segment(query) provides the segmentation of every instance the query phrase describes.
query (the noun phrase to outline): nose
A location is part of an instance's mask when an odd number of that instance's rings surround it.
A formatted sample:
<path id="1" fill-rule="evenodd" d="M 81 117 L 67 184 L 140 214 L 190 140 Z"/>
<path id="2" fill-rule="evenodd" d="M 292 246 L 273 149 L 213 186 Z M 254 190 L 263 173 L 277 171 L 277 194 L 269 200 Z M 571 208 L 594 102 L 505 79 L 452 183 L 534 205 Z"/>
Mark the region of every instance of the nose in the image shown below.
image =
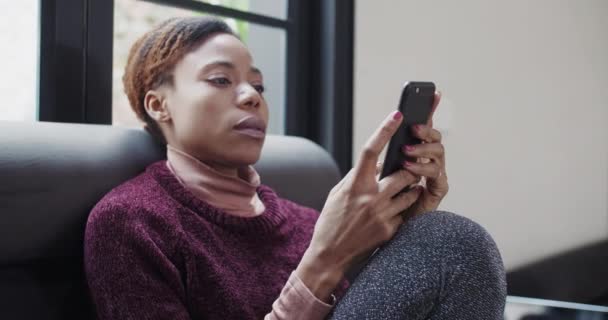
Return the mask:
<path id="1" fill-rule="evenodd" d="M 258 108 L 260 104 L 260 100 L 261 98 L 259 92 L 249 84 L 245 84 L 240 87 L 237 99 L 237 103 L 239 107 L 244 108 Z"/>

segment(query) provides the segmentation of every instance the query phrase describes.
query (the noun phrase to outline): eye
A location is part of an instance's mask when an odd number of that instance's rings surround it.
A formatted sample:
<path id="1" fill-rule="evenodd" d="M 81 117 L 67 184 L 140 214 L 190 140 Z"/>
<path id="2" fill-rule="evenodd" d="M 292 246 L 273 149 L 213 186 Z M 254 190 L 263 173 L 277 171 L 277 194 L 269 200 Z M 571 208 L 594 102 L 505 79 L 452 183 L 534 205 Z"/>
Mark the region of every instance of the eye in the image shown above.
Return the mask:
<path id="1" fill-rule="evenodd" d="M 254 89 L 259 93 L 261 94 L 262 93 L 265 91 L 265 87 L 262 85 L 253 85 Z"/>
<path id="2" fill-rule="evenodd" d="M 217 85 L 222 86 L 227 86 L 231 84 L 230 80 L 228 78 L 224 77 L 215 77 L 217 78 L 212 78 L 208 80 L 210 82 Z"/>

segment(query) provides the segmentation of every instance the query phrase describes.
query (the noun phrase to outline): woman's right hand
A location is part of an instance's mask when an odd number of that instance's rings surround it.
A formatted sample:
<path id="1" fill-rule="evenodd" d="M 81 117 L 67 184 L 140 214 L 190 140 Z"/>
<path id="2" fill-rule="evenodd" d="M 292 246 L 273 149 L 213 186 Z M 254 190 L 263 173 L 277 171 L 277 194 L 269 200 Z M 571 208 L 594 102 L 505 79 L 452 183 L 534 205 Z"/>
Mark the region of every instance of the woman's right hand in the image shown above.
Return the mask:
<path id="1" fill-rule="evenodd" d="M 417 187 L 405 193 L 400 193 L 405 187 L 418 182 L 420 178 L 405 170 L 400 170 L 378 182 L 377 177 L 377 165 L 379 155 L 396 131 L 403 120 L 398 110 L 387 117 L 366 143 L 355 166 L 330 192 L 328 198 L 316 224 L 310 245 L 298 267 L 299 275 L 314 293 L 316 288 L 321 296 L 328 294 L 318 287 L 319 277 L 330 283 L 342 277 L 352 262 L 365 255 L 370 254 L 372 250 L 391 239 L 403 222 L 403 218 L 400 214 L 414 203 L 420 194 L 421 188 Z"/>

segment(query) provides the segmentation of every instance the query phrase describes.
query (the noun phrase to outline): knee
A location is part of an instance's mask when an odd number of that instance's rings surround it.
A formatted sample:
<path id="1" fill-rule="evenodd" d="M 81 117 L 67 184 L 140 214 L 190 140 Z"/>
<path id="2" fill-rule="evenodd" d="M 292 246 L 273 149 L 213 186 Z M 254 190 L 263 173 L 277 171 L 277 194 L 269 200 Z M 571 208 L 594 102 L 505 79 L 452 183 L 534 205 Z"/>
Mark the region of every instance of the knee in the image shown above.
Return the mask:
<path id="1" fill-rule="evenodd" d="M 451 212 L 443 211 L 433 211 L 413 217 L 405 223 L 404 227 L 417 234 L 422 235 L 438 245 L 445 246 L 449 249 L 456 249 L 460 251 L 479 248 L 485 250 L 493 250 L 498 252 L 496 245 L 493 239 L 486 229 L 474 221 L 466 217 Z"/>
<path id="2" fill-rule="evenodd" d="M 440 296 L 465 297 L 471 301 L 477 301 L 498 313 L 502 313 L 507 295 L 506 276 L 503 262 L 495 242 L 485 228 L 468 218 L 450 212 L 440 211 L 434 211 L 413 217 L 404 224 L 406 228 L 404 233 L 410 232 L 410 240 L 422 238 L 422 246 L 427 254 L 432 256 L 435 263 L 441 267 Z"/>
<path id="3" fill-rule="evenodd" d="M 487 230 L 477 223 L 470 219 L 450 212 L 442 211 L 434 211 L 416 216 L 406 223 L 407 228 L 411 228 L 418 237 L 426 237 L 429 247 L 441 256 L 441 260 L 452 270 L 457 272 L 461 271 L 469 275 L 476 274 L 477 277 L 484 278 L 489 284 L 493 283 L 498 291 L 504 291 L 502 295 L 506 295 L 506 278 L 504 266 L 500 253 L 495 242 Z"/>
<path id="4" fill-rule="evenodd" d="M 429 249 L 444 257 L 451 257 L 454 264 L 455 263 L 471 264 L 489 271 L 495 273 L 497 277 L 504 277 L 504 265 L 499 251 L 495 242 L 487 230 L 477 223 L 470 219 L 447 211 L 433 211 L 413 217 L 404 224 L 405 234 L 409 234 L 409 237 L 422 237 L 428 246 Z"/>

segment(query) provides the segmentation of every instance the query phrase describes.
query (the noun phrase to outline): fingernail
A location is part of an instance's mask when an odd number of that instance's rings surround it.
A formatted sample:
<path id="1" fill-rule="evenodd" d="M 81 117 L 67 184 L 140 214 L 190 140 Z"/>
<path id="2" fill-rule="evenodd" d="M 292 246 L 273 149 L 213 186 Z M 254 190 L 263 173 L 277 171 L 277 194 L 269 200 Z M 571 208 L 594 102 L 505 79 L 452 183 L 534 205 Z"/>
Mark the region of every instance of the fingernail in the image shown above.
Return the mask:
<path id="1" fill-rule="evenodd" d="M 404 151 L 409 152 L 413 152 L 415 149 L 415 147 L 410 145 L 407 145 L 404 147 Z"/>
<path id="2" fill-rule="evenodd" d="M 422 129 L 422 125 L 417 124 L 419 125 L 414 125 L 414 130 L 419 131 Z"/>
<path id="3" fill-rule="evenodd" d="M 397 110 L 397 111 L 394 112 L 393 117 L 394 120 L 398 120 L 402 118 L 402 116 L 401 112 Z"/>
<path id="4" fill-rule="evenodd" d="M 403 164 L 404 167 L 411 167 L 412 165 L 412 163 L 408 161 L 404 161 Z"/>

